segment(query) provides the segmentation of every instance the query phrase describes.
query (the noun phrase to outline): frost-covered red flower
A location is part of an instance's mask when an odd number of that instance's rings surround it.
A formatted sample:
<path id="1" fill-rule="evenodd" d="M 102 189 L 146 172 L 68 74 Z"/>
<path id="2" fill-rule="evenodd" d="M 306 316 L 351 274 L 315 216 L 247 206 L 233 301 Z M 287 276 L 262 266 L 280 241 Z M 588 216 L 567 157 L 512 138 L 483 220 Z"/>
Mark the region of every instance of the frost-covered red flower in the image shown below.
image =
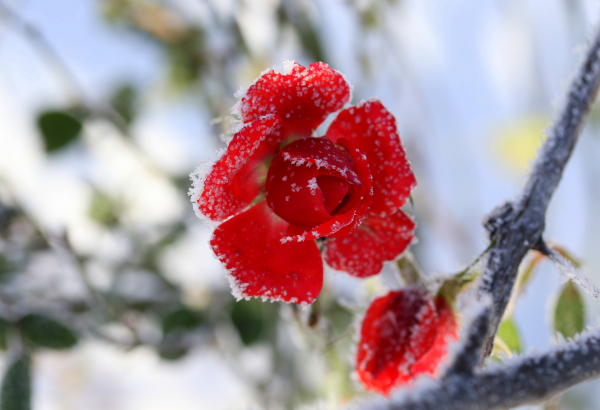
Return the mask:
<path id="1" fill-rule="evenodd" d="M 392 388 L 407 384 L 421 374 L 435 376 L 441 364 L 447 355 L 447 346 L 450 341 L 457 339 L 457 325 L 453 309 L 443 296 L 434 297 L 420 288 L 409 288 L 391 292 L 382 297 L 375 299 L 367 311 L 363 321 L 358 347 L 356 367 L 359 379 L 367 389 L 388 395 Z"/>
<path id="2" fill-rule="evenodd" d="M 415 224 L 401 209 L 416 182 L 399 138 L 394 118 L 377 99 L 341 110 L 323 137 L 313 137 L 314 130 L 331 114 L 341 109 L 350 100 L 351 90 L 343 76 L 323 63 L 314 63 L 307 69 L 293 62 L 284 74 L 268 70 L 246 92 L 238 105 L 242 125 L 220 158 L 211 167 L 202 167 L 193 174 L 192 200 L 201 216 L 220 223 L 211 240 L 212 249 L 228 270 L 234 294 L 239 297 L 260 297 L 302 304 L 312 303 L 321 290 L 323 278 L 323 260 L 315 239 L 327 238 L 323 251 L 325 261 L 334 268 L 359 277 L 366 277 L 379 273 L 384 261 L 396 258 L 412 241 Z"/>

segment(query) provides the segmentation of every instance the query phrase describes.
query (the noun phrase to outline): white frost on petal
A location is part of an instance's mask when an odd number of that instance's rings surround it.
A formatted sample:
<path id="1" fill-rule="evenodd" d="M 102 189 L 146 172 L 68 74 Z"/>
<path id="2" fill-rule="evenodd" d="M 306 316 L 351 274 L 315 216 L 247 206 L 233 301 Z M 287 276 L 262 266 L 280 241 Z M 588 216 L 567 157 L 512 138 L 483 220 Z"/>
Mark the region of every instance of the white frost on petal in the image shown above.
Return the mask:
<path id="1" fill-rule="evenodd" d="M 308 181 L 308 188 L 310 189 L 311 193 L 311 195 L 315 195 L 317 189 L 320 189 L 318 183 L 317 185 L 317 181 L 316 177 L 314 177 Z"/>
<path id="2" fill-rule="evenodd" d="M 198 202 L 204 189 L 204 182 L 216 163 L 225 153 L 225 148 L 218 151 L 217 159 L 211 161 L 202 163 L 189 175 L 193 185 L 188 189 L 188 196 L 190 196 L 190 201 L 194 204 L 193 208 L 195 213 L 199 219 L 204 220 L 212 227 L 216 226 L 215 222 L 206 217 L 199 209 Z"/>

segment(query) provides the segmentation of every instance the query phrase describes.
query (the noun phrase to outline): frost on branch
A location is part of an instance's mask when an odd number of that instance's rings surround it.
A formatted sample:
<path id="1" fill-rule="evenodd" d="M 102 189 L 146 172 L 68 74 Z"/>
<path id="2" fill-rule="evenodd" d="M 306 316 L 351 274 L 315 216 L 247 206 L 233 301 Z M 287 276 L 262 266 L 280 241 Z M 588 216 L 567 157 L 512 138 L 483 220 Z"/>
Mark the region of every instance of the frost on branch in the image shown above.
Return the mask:
<path id="1" fill-rule="evenodd" d="M 546 247 L 545 251 L 547 252 L 546 256 L 557 266 L 563 275 L 570 279 L 575 283 L 581 286 L 583 289 L 597 300 L 600 301 L 600 289 L 592 282 L 590 278 L 583 274 L 580 269 L 578 269 L 567 259 L 555 250 Z"/>
<path id="2" fill-rule="evenodd" d="M 479 287 L 479 298 L 491 296 L 494 301 L 489 315 L 477 316 L 470 326 L 467 335 L 446 376 L 438 381 L 418 381 L 414 389 L 401 391 L 389 401 L 374 399 L 358 404 L 360 409 L 445 410 L 505 409 L 520 405 L 541 401 L 581 382 L 600 376 L 600 328 L 576 336 L 574 340 L 544 353 L 515 358 L 503 365 L 481 370 L 482 360 L 476 362 L 478 346 L 483 342 L 480 356 L 483 360 L 490 354 L 494 338 L 514 285 L 519 265 L 528 251 L 535 248 L 539 249 L 545 225 L 545 214 L 551 198 L 558 184 L 600 86 L 600 31 L 597 31 L 583 62 L 571 86 L 565 103 L 550 131 L 539 158 L 521 197 L 518 201 L 506 203 L 495 211 L 486 224 L 492 242 L 485 271 Z M 597 288 L 559 256 L 546 252 L 564 273 L 597 297 Z M 489 329 L 482 340 L 480 336 L 489 316 Z"/>

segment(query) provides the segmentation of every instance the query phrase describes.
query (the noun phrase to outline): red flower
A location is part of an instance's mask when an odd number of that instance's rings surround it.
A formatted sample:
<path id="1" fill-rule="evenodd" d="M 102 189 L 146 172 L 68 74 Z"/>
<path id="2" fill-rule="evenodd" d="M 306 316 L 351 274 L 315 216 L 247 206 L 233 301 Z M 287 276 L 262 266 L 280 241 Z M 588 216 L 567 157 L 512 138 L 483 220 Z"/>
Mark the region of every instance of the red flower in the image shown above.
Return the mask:
<path id="1" fill-rule="evenodd" d="M 457 325 L 452 308 L 443 296 L 433 297 L 420 288 L 409 288 L 390 293 L 373 301 L 364 318 L 361 331 L 361 339 L 358 346 L 356 369 L 360 380 L 367 389 L 388 395 L 392 388 L 409 383 L 420 374 L 435 376 L 441 362 L 446 358 L 448 341 L 457 339 Z"/>
<path id="2" fill-rule="evenodd" d="M 379 273 L 384 261 L 395 259 L 413 240 L 414 222 L 400 210 L 416 183 L 398 135 L 394 118 L 377 99 L 341 110 L 324 137 L 314 138 L 312 134 L 328 115 L 341 109 L 350 99 L 350 88 L 343 76 L 323 63 L 314 63 L 307 69 L 294 62 L 286 75 L 271 70 L 264 74 L 248 89 L 239 106 L 243 125 L 233 138 L 221 158 L 203 176 L 195 172 L 192 199 L 201 215 L 214 221 L 224 221 L 216 229 L 210 245 L 231 274 L 230 281 L 237 297 L 260 297 L 302 304 L 312 303 L 322 289 L 323 263 L 315 239 L 327 238 L 324 248 L 325 261 L 334 268 L 362 278 Z"/>

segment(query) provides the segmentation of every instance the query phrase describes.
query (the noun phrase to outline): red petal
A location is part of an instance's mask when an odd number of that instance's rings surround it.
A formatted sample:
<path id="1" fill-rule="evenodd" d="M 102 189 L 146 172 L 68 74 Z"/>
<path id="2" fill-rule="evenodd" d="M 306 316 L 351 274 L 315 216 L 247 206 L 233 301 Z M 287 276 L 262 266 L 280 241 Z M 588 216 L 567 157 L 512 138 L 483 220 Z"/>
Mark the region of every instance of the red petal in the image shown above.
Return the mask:
<path id="1" fill-rule="evenodd" d="M 315 241 L 300 243 L 282 244 L 280 240 L 287 228 L 288 224 L 272 213 L 264 201 L 217 226 L 210 244 L 215 253 L 231 274 L 230 282 L 236 297 L 261 297 L 273 300 L 302 304 L 311 304 L 321 291 L 323 278 L 323 266 L 320 253 Z"/>
<path id="2" fill-rule="evenodd" d="M 268 204 L 277 215 L 290 223 L 309 227 L 321 224 L 333 218 L 327 211 L 324 204 L 324 197 L 320 188 L 317 183 L 317 177 L 318 171 L 315 167 L 297 166 L 286 160 L 280 155 L 276 155 L 270 166 L 266 184 L 266 199 Z"/>
<path id="3" fill-rule="evenodd" d="M 359 226 L 363 222 L 367 215 L 371 206 L 373 198 L 373 191 L 372 186 L 373 182 L 366 156 L 362 154 L 354 147 L 350 141 L 342 138 L 338 142 L 345 147 L 354 164 L 359 179 L 364 184 L 360 193 L 361 197 L 360 202 L 356 208 L 353 221 L 352 222 L 330 236 L 331 237 L 336 237 L 345 236 L 349 234 Z"/>
<path id="4" fill-rule="evenodd" d="M 325 252 L 325 262 L 335 269 L 345 271 L 354 276 L 361 277 L 373 276 L 381 271 L 384 261 L 393 260 L 405 250 L 411 242 L 414 236 L 415 223 L 402 210 L 383 218 L 372 216 L 367 217 L 359 227 L 346 236 L 333 238 L 327 241 Z"/>
<path id="5" fill-rule="evenodd" d="M 248 124 L 235 134 L 223 156 L 217 161 L 206 178 L 203 189 L 197 201 L 200 212 L 212 220 L 221 221 L 238 212 L 250 204 L 263 188 L 266 177 L 267 169 L 265 165 L 269 158 L 276 154 L 283 137 L 281 121 L 278 117 L 270 115 Z"/>
<path id="6" fill-rule="evenodd" d="M 448 344 L 452 341 L 458 340 L 458 328 L 455 316 L 452 308 L 443 296 L 438 296 L 435 301 L 436 308 L 438 315 L 438 332 L 432 348 L 416 363 L 411 367 L 411 373 L 415 376 L 419 374 L 426 374 L 434 377 L 439 371 L 440 364 L 446 359 L 448 351 Z"/>
<path id="7" fill-rule="evenodd" d="M 326 136 L 334 142 L 341 138 L 345 138 L 351 141 L 367 158 L 373 179 L 374 195 L 371 213 L 382 216 L 394 213 L 406 202 L 412 189 L 417 184 L 398 134 L 394 117 L 385 108 L 379 100 L 370 100 L 355 107 L 351 107 L 340 112 L 329 128 Z"/>
<path id="8" fill-rule="evenodd" d="M 432 346 L 436 337 L 438 319 L 432 298 L 424 291 L 418 288 L 409 288 L 390 293 L 373 301 L 366 314 L 362 324 L 360 340 L 358 347 L 356 368 L 359 378 L 367 389 L 376 391 L 388 395 L 391 388 L 410 379 L 410 367 L 426 353 Z"/>
<path id="9" fill-rule="evenodd" d="M 278 215 L 292 223 L 286 235 L 285 241 L 301 241 L 336 235 L 341 231 L 348 233 L 358 225 L 364 218 L 371 202 L 371 179 L 366 160 L 362 155 L 354 150 L 348 149 L 344 151 L 333 144 L 330 140 L 322 138 L 305 138 L 294 142 L 283 149 L 277 157 L 283 157 L 287 162 L 295 165 L 297 169 L 307 168 L 317 170 L 317 175 L 323 175 L 338 178 L 349 183 L 350 191 L 340 208 L 333 214 L 329 220 L 325 220 L 320 224 L 315 224 L 311 227 L 307 221 L 312 221 L 305 212 L 299 212 L 299 209 L 283 209 L 286 203 L 280 199 L 276 200 L 275 195 L 283 196 L 282 191 L 285 195 L 284 200 L 291 201 L 290 188 L 281 187 L 276 189 L 276 185 L 290 182 L 292 173 L 296 176 L 294 168 L 285 169 L 285 173 L 280 168 L 279 161 L 274 160 L 269 171 L 266 194 L 268 202 Z M 297 183 L 294 189 L 304 185 Z M 323 202 L 326 196 L 322 196 Z"/>
<path id="10" fill-rule="evenodd" d="M 281 154 L 286 160 L 295 165 L 300 166 L 305 165 L 309 167 L 314 166 L 318 169 L 320 174 L 329 174 L 346 180 L 355 184 L 362 184 L 356 173 L 354 166 L 348 153 L 341 150 L 336 145 L 326 138 L 305 138 L 292 143 L 281 150 Z"/>
<path id="11" fill-rule="evenodd" d="M 324 197 L 324 205 L 328 213 L 332 215 L 336 214 L 339 210 L 339 208 L 351 187 L 349 183 L 340 178 L 327 175 L 317 175 L 317 183 Z"/>
<path id="12" fill-rule="evenodd" d="M 289 74 L 284 75 L 272 70 L 262 75 L 248 90 L 241 102 L 241 113 L 244 122 L 253 121 L 265 114 L 276 114 L 282 118 L 285 123 L 285 129 L 286 135 L 291 135 L 295 138 L 310 136 L 312 131 L 318 127 L 329 114 L 340 109 L 350 99 L 350 88 L 342 75 L 324 63 L 312 63 L 308 70 L 293 62 Z"/>

